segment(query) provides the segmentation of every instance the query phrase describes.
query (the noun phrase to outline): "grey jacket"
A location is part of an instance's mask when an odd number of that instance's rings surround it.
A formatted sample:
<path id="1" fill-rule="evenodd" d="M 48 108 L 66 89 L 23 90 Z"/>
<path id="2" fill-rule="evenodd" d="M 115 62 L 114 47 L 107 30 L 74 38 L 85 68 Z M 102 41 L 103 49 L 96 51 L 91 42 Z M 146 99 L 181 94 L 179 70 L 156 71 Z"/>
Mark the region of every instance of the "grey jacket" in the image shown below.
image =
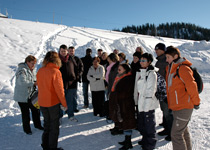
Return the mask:
<path id="1" fill-rule="evenodd" d="M 18 63 L 18 68 L 15 75 L 16 76 L 16 80 L 14 92 L 14 100 L 18 102 L 27 102 L 29 96 L 33 89 L 34 82 L 36 81 L 36 74 L 34 70 L 31 73 L 31 71 L 26 63 L 20 63 L 19 65 Z"/>

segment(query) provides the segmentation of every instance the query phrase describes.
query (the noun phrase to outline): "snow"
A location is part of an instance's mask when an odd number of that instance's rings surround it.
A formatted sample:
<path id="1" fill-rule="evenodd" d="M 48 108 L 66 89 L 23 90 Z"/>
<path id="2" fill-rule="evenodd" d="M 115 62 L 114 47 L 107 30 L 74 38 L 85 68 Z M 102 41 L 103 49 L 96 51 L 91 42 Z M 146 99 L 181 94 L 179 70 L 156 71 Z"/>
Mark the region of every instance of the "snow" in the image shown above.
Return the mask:
<path id="1" fill-rule="evenodd" d="M 90 48 L 94 51 L 92 56 L 97 56 L 97 48 L 103 48 L 106 52 L 111 53 L 115 48 L 126 54 L 130 62 L 132 61 L 132 55 L 137 46 L 142 46 L 145 52 L 151 53 L 155 56 L 154 48 L 157 43 L 162 42 L 168 46 L 172 45 L 177 47 L 181 50 L 181 54 L 192 62 L 195 67 L 201 72 L 204 82 L 204 91 L 200 94 L 201 102 L 200 109 L 194 111 L 190 124 L 189 124 L 194 150 L 205 150 L 210 149 L 210 126 L 210 113 L 209 109 L 210 99 L 210 79 L 209 75 L 210 69 L 210 42 L 202 41 L 194 41 L 150 36 L 117 32 L 113 31 L 79 27 L 70 27 L 59 25 L 10 19 L 6 19 L 0 18 L 0 48 L 1 53 L 0 58 L 0 130 L 0 144 L 2 150 L 14 149 L 15 150 L 26 150 L 24 149 L 37 150 L 42 148 L 40 147 L 42 131 L 35 129 L 31 124 L 33 135 L 26 135 L 22 129 L 20 109 L 17 104 L 13 99 L 15 79 L 14 75 L 17 68 L 17 64 L 24 61 L 25 57 L 30 54 L 34 55 L 38 58 L 37 71 L 41 66 L 42 60 L 47 51 L 51 50 L 58 51 L 59 46 L 62 44 L 69 46 L 75 46 L 76 50 L 76 55 L 80 57 L 84 57 L 86 48 Z M 80 121 L 77 123 L 69 122 L 65 115 L 60 130 L 59 145 L 66 149 L 88 149 L 95 150 L 106 149 L 106 150 L 119 148 L 118 142 L 124 140 L 124 135 L 112 136 L 108 130 L 114 126 L 110 124 L 103 118 L 93 116 L 92 108 L 86 109 L 82 109 L 83 104 L 82 85 L 79 83 L 78 94 L 78 101 L 80 112 L 76 114 L 76 118 Z M 158 140 L 156 150 L 171 150 L 172 146 L 171 142 L 165 142 L 164 137 L 158 136 Z M 132 136 L 133 150 L 141 148 L 137 143 L 142 137 L 135 129 Z M 163 129 L 158 125 L 162 120 L 162 115 L 160 109 L 156 109 L 157 132 Z M 91 97 L 89 91 L 89 99 L 91 104 Z"/>

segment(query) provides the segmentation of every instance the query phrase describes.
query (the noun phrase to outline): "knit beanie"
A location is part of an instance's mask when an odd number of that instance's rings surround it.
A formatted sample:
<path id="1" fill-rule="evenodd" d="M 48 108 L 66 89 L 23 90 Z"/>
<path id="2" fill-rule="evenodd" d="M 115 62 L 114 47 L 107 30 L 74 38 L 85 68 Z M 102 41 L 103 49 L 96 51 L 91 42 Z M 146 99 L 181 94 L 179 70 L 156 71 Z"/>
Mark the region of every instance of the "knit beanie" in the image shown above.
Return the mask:
<path id="1" fill-rule="evenodd" d="M 166 51 L 166 47 L 165 44 L 161 43 L 159 43 L 155 46 L 155 50 L 161 49 L 160 50 Z"/>

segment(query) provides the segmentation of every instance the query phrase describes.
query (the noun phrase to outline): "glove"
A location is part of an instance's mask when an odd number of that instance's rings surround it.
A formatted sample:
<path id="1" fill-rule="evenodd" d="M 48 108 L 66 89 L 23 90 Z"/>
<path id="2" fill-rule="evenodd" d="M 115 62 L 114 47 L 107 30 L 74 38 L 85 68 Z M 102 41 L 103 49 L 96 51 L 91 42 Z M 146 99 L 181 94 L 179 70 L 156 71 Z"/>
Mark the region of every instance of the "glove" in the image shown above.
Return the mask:
<path id="1" fill-rule="evenodd" d="M 194 109 L 198 110 L 199 109 L 199 105 L 194 105 Z"/>
<path id="2" fill-rule="evenodd" d="M 96 80 L 100 80 L 100 78 L 96 78 Z"/>

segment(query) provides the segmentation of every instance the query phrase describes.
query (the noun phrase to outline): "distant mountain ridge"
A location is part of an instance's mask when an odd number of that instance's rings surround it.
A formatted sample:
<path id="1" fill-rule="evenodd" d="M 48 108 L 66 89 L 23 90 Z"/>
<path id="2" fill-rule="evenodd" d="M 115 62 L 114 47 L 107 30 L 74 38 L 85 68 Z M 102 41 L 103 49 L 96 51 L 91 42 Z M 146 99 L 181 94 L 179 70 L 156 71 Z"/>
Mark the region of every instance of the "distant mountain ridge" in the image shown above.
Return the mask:
<path id="1" fill-rule="evenodd" d="M 184 39 L 200 41 L 203 40 L 209 41 L 210 39 L 210 29 L 205 28 L 198 26 L 194 24 L 188 23 L 183 23 L 176 22 L 178 23 L 163 23 L 157 26 L 157 28 L 154 24 L 150 24 L 148 23 L 144 25 L 136 26 L 135 25 L 123 27 L 121 30 L 117 29 L 117 31 L 119 31 L 129 33 L 135 33 L 139 34 L 156 36 L 167 37 L 179 39 Z"/>

